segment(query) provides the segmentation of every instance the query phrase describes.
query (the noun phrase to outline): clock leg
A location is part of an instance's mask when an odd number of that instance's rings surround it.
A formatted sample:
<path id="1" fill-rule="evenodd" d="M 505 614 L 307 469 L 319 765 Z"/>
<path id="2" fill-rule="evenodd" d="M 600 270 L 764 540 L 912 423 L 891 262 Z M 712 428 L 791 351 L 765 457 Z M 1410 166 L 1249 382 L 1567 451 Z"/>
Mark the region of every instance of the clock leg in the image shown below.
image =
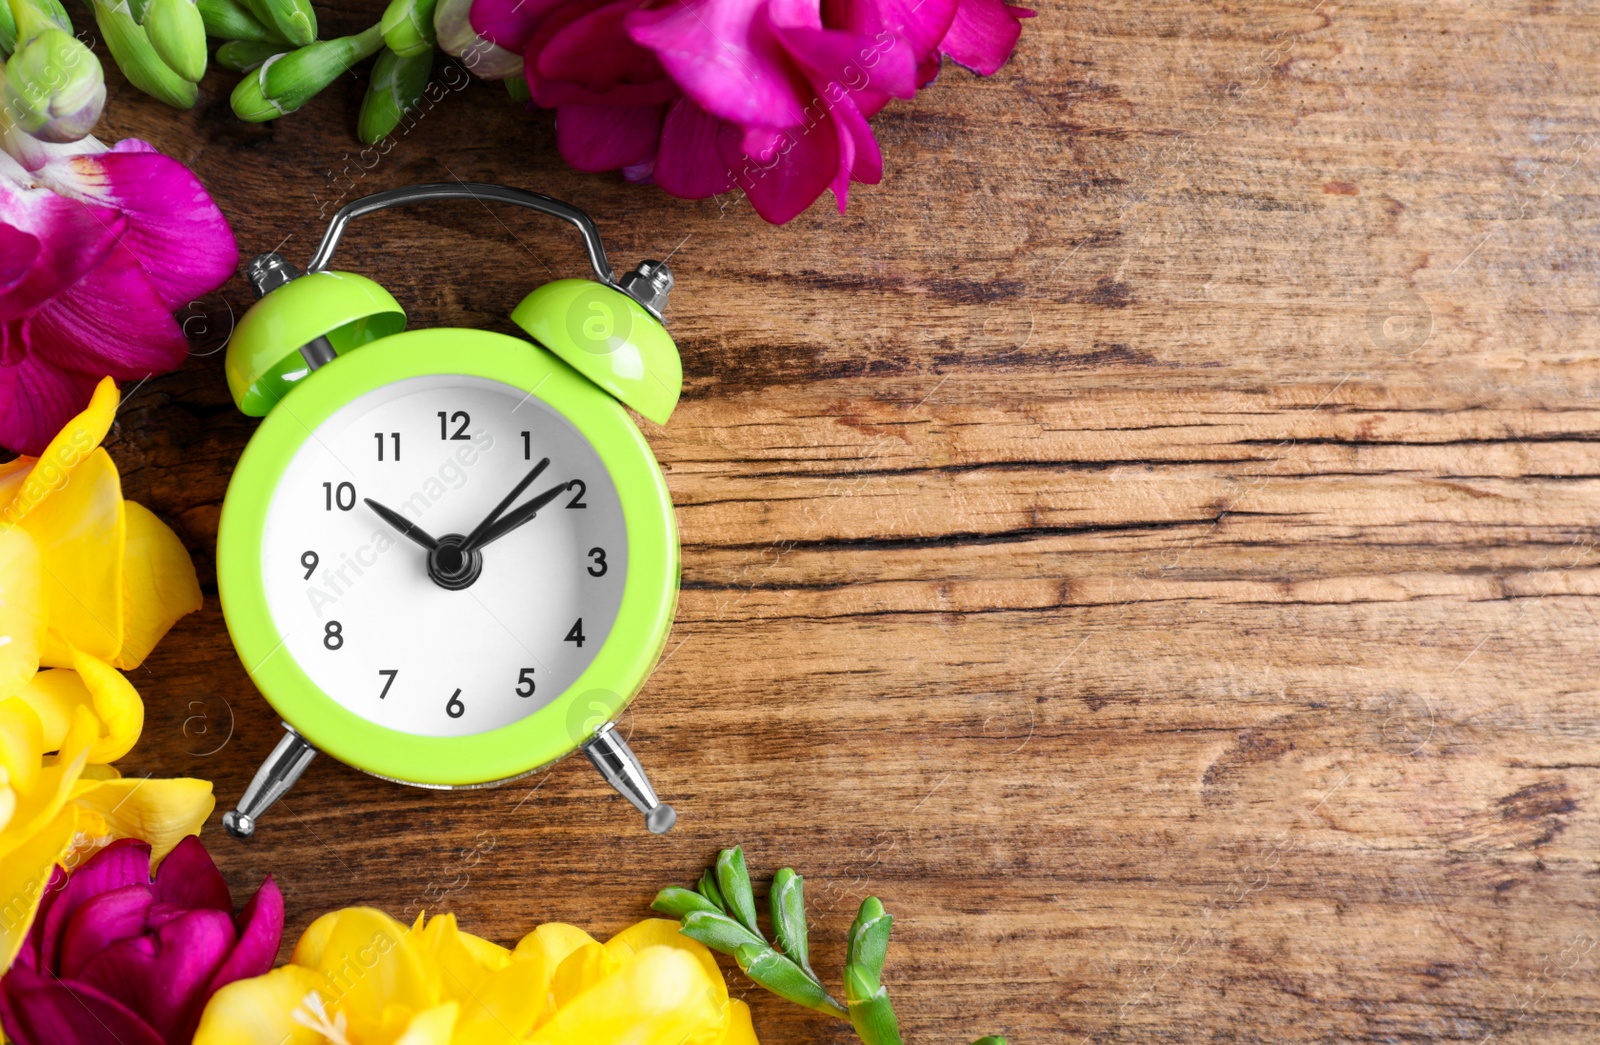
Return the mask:
<path id="1" fill-rule="evenodd" d="M 593 737 L 583 745 L 584 753 L 611 785 L 644 815 L 648 829 L 656 835 L 669 831 L 677 819 L 674 807 L 659 800 L 642 766 L 623 737 L 615 731 L 614 724 L 608 723 L 598 729 Z"/>
<path id="2" fill-rule="evenodd" d="M 222 823 L 227 832 L 237 838 L 247 838 L 254 834 L 256 819 L 288 791 L 299 778 L 318 752 L 285 722 L 286 734 L 258 770 L 235 809 L 223 814 Z"/>

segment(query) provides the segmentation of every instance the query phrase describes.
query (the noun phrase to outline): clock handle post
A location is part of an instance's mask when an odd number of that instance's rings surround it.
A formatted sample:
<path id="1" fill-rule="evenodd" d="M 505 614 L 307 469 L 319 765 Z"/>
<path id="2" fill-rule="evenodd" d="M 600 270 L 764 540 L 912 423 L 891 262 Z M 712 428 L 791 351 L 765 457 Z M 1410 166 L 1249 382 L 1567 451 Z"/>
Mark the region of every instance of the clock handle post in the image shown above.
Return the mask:
<path id="1" fill-rule="evenodd" d="M 659 800 L 644 769 L 622 735 L 616 732 L 614 723 L 607 723 L 597 729 L 594 736 L 583 745 L 584 753 L 610 785 L 644 815 L 647 828 L 654 834 L 662 834 L 670 830 L 677 820 L 674 807 Z"/>
<path id="2" fill-rule="evenodd" d="M 251 837 L 255 830 L 256 820 L 291 788 L 317 754 L 317 750 L 285 722 L 284 727 L 287 732 L 258 770 L 235 809 L 225 813 L 222 818 L 223 827 L 233 837 L 242 839 Z"/>

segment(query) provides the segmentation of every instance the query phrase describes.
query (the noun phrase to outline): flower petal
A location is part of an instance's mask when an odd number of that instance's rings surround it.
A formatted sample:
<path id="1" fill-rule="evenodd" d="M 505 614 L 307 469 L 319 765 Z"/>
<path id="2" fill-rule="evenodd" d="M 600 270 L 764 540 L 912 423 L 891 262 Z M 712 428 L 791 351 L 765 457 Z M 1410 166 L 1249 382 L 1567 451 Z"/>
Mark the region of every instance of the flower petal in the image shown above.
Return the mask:
<path id="1" fill-rule="evenodd" d="M 450 1001 L 421 1012 L 412 1017 L 402 1035 L 396 1039 L 394 1045 L 451 1045 L 459 1009 L 457 1002 Z"/>
<path id="2" fill-rule="evenodd" d="M 20 967 L 15 967 L 0 982 L 0 1022 L 11 1037 L 29 1045 L 82 1045 L 86 1042 L 114 1042 L 118 1045 L 164 1045 L 160 1036 L 128 1007 L 84 984 L 67 982 Z"/>
<path id="3" fill-rule="evenodd" d="M 1025 9 L 1008 7 L 1003 0 L 960 0 L 955 16 L 946 35 L 939 46 L 941 52 L 960 64 L 984 76 L 994 75 L 1010 56 L 1020 36 L 1021 28 L 1019 17 L 1031 17 L 1033 13 Z"/>
<path id="4" fill-rule="evenodd" d="M 232 917 L 233 906 L 228 887 L 206 849 L 196 836 L 191 835 L 181 839 L 162 863 L 156 876 L 154 899 L 186 910 L 205 909 L 221 911 Z"/>
<path id="5" fill-rule="evenodd" d="M 14 960 L 20 965 L 37 971 L 40 967 L 39 937 L 29 935 L 37 917 L 42 917 L 61 894 L 57 886 L 65 884 L 65 876 L 56 865 L 70 849 L 76 825 L 76 813 L 70 806 L 58 810 L 53 818 L 0 859 L 0 896 L 10 898 L 9 917 L 0 918 L 0 973 L 11 967 Z M 0 978 L 0 991 L 6 981 Z"/>
<path id="6" fill-rule="evenodd" d="M 664 190 L 677 197 L 688 199 L 706 198 L 728 190 L 733 184 L 732 173 L 718 150 L 719 136 L 736 133 L 720 119 L 708 113 L 690 98 L 680 98 L 670 106 L 663 125 L 654 173 L 655 180 Z"/>
<path id="7" fill-rule="evenodd" d="M 807 132 L 803 129 L 781 134 L 773 133 L 764 148 L 742 154 L 731 149 L 725 139 L 719 142 L 724 158 L 736 172 L 735 181 L 748 194 L 753 206 L 764 219 L 775 224 L 785 223 L 804 211 L 834 180 L 841 168 L 839 142 L 835 128 L 825 121 Z"/>
<path id="8" fill-rule="evenodd" d="M 63 423 L 87 402 L 100 376 L 61 368 L 37 354 L 24 352 L 15 363 L 0 363 L 0 447 L 23 454 L 39 455 Z M 9 333 L 0 327 L 0 339 L 12 338 L 20 344 L 23 336 L 19 329 Z"/>
<path id="9" fill-rule="evenodd" d="M 722 1007 L 714 1002 L 712 987 L 701 964 L 687 952 L 671 947 L 651 947 L 643 951 L 623 969 L 599 982 L 561 1009 L 528 1040 L 541 1045 L 592 1045 L 597 1042 L 628 1042 L 632 1045 L 678 1045 L 691 1035 L 722 1023 Z"/>
<path id="10" fill-rule="evenodd" d="M 141 504 L 125 502 L 125 544 L 123 584 L 124 627 L 123 646 L 113 665 L 126 671 L 137 667 L 178 619 L 203 607 L 203 598 L 193 563 L 184 545 L 169 527 Z"/>
<path id="11" fill-rule="evenodd" d="M 122 559 L 125 529 L 120 480 L 108 453 L 97 447 L 55 490 L 24 517 L 21 525 L 29 531 L 39 548 L 45 574 L 45 600 L 49 613 L 49 627 L 73 647 L 106 661 L 115 656 L 122 646 Z"/>
<path id="12" fill-rule="evenodd" d="M 0 170 L 0 214 L 4 214 L 5 242 L 23 250 L 23 235 L 35 241 L 27 271 L 19 280 L 14 270 L 16 261 L 5 263 L 7 288 L 0 292 L 0 322 L 23 318 L 98 266 L 126 230 L 126 220 L 113 208 L 94 206 L 60 195 L 48 188 L 32 184 L 24 187 Z"/>
<path id="13" fill-rule="evenodd" d="M 41 558 L 33 538 L 22 527 L 10 526 L 0 531 L 0 700 L 15 694 L 26 687 L 37 671 L 45 629 L 45 618 L 42 611 L 44 590 Z M 54 750 L 56 745 L 51 745 L 44 750 Z"/>
<path id="14" fill-rule="evenodd" d="M 103 661 L 69 646 L 72 666 L 91 698 L 94 712 L 101 726 L 101 730 L 88 754 L 90 763 L 109 763 L 121 758 L 129 752 L 140 736 L 144 722 L 144 705 L 136 690 L 121 673 Z"/>
<path id="15" fill-rule="evenodd" d="M 325 1037 L 292 1016 L 310 994 L 336 996 L 321 975 L 312 970 L 296 965 L 286 965 L 261 976 L 232 983 L 219 990 L 206 1006 L 193 1040 L 193 1045 L 325 1045 Z"/>
<path id="16" fill-rule="evenodd" d="M 74 871 L 68 879 L 66 886 L 47 912 L 42 929 L 41 968 L 54 973 L 59 971 L 60 949 L 68 923 L 77 910 L 95 896 L 102 893 L 132 885 L 148 886 L 150 882 L 150 846 L 142 840 L 129 838 L 111 843 Z"/>
<path id="17" fill-rule="evenodd" d="M 822 0 L 822 20 L 827 27 L 846 30 L 871 38 L 878 43 L 886 43 L 885 38 L 899 41 L 911 51 L 915 63 L 920 63 L 936 52 L 939 44 L 946 35 L 955 16 L 958 0 Z"/>
<path id="18" fill-rule="evenodd" d="M 18 521 L 52 492 L 64 485 L 71 470 L 79 464 L 102 442 L 114 419 L 121 396 L 115 381 L 108 377 L 97 380 L 91 397 L 81 411 L 61 425 L 36 459 L 30 462 L 22 485 L 6 508 L 6 521 Z"/>
<path id="19" fill-rule="evenodd" d="M 240 928 L 238 942 L 213 979 L 209 989 L 211 994 L 235 980 L 262 975 L 271 969 L 281 942 L 285 915 L 282 894 L 270 873 L 236 920 Z"/>
<path id="20" fill-rule="evenodd" d="M 707 112 L 743 125 L 774 127 L 794 126 L 803 122 L 806 100 L 798 92 L 807 85 L 795 78 L 781 43 L 771 37 L 759 15 L 768 0 L 688 0 L 661 8 L 637 11 L 628 17 L 629 33 L 636 42 L 653 50 L 670 77 Z"/>
<path id="21" fill-rule="evenodd" d="M 103 263 L 22 323 L 21 330 L 29 355 L 41 355 L 56 366 L 126 380 L 139 380 L 175 369 L 185 361 L 190 347 L 148 273 L 130 251 L 120 245 L 111 251 Z"/>
<path id="22" fill-rule="evenodd" d="M 484 39 L 507 50 L 521 52 L 546 14 L 567 0 L 474 0 L 470 12 L 470 23 L 474 31 Z"/>
<path id="23" fill-rule="evenodd" d="M 137 778 L 85 782 L 72 799 L 79 807 L 102 817 L 113 834 L 120 838 L 140 838 L 149 842 L 153 861 L 161 861 L 184 836 L 198 833 L 216 805 L 210 781 L 187 778 L 164 779 Z"/>
<path id="24" fill-rule="evenodd" d="M 230 915 L 215 910 L 194 910 L 169 920 L 153 933 L 114 942 L 91 959 L 74 978 L 114 998 L 141 1015 L 150 1026 L 169 1041 L 175 1041 L 202 1003 L 208 986 L 237 938 Z"/>
<path id="25" fill-rule="evenodd" d="M 639 162 L 654 153 L 661 134 L 665 106 L 569 105 L 559 108 L 556 121 L 557 144 L 563 159 L 576 170 L 593 173 L 612 170 Z"/>
<path id="26" fill-rule="evenodd" d="M 85 967 L 115 942 L 143 934 L 154 896 L 149 885 L 136 883 L 99 893 L 89 898 L 79 906 L 67 923 L 60 945 L 57 974 L 66 979 L 77 979 Z"/>
<path id="27" fill-rule="evenodd" d="M 238 262 L 237 245 L 227 221 L 194 174 L 177 160 L 157 153 L 146 143 L 132 140 L 119 143 L 110 152 L 76 156 L 48 164 L 35 175 L 64 194 L 117 211 L 128 223 L 119 243 L 137 260 L 170 312 L 217 288 L 233 274 Z"/>

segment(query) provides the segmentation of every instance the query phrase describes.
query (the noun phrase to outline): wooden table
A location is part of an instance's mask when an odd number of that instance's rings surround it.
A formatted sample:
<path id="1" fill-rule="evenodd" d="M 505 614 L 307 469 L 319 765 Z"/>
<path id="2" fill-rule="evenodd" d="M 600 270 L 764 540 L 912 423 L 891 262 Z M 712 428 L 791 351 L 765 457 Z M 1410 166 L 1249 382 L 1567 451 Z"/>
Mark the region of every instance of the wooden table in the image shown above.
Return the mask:
<path id="1" fill-rule="evenodd" d="M 274 873 L 287 893 L 291 942 L 315 915 L 339 905 L 452 909 L 470 929 L 505 943 L 554 918 L 607 934 L 642 916 L 659 885 L 690 882 L 720 847 L 742 842 L 761 878 L 788 864 L 808 876 L 821 969 L 835 977 L 855 903 L 876 893 L 898 917 L 887 975 L 912 1045 L 1004 1032 L 1014 1041 L 1595 1041 L 1600 1035 L 1600 754 L 1594 650 L 1600 586 L 1600 404 L 1596 7 L 1576 4 L 1083 3 L 1040 11 L 1011 65 L 987 82 L 952 67 L 915 103 L 895 103 L 874 122 L 889 162 L 883 185 L 855 188 L 845 217 L 823 202 L 786 228 L 766 226 L 740 198 L 690 202 L 562 167 L 547 116 L 522 114 L 495 84 L 452 91 L 386 154 L 360 154 L 352 132 L 362 84 L 352 78 L 277 125 L 245 128 L 227 116 L 228 73 L 213 73 L 193 114 L 168 113 L 112 76 L 111 137 L 138 134 L 194 164 L 234 223 L 245 256 L 277 245 L 303 263 L 333 206 L 372 190 L 450 178 L 506 182 L 574 201 L 595 215 L 620 263 L 670 254 L 679 282 L 668 319 L 684 356 L 687 393 L 668 426 L 642 426 L 664 465 L 683 531 L 683 595 L 667 657 L 623 722 L 681 823 L 655 839 L 580 757 L 501 790 L 440 794 L 397 787 L 321 759 L 248 844 L 205 835 L 236 889 Z M 184 370 L 130 389 L 111 446 L 129 494 L 171 521 L 194 554 L 208 597 L 135 675 L 150 716 L 128 772 L 208 777 L 229 806 L 281 732 L 234 657 L 217 604 L 212 552 L 230 470 L 256 424 L 232 410 L 215 347 L 249 294 L 238 279 L 207 307 L 213 326 Z M 534 217 L 462 203 L 371 219 L 352 233 L 340 261 L 389 285 L 417 322 L 513 330 L 505 313 L 534 284 L 584 269 L 569 231 Z M 851 1042 L 848 1028 L 751 991 L 766 1042 Z M 382 4 L 323 14 L 330 31 L 361 29 Z"/>

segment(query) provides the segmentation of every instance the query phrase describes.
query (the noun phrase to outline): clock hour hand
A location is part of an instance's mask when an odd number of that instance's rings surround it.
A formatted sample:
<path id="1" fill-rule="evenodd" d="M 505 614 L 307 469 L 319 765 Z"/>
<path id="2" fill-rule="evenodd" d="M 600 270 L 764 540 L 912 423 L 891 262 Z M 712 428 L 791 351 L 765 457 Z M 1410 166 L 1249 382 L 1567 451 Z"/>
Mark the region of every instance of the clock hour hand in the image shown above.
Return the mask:
<path id="1" fill-rule="evenodd" d="M 462 543 L 462 548 L 469 549 L 479 546 L 480 539 L 483 535 L 536 477 L 537 478 L 551 461 L 546 456 L 538 462 L 474 529 L 469 532 Z"/>
<path id="2" fill-rule="evenodd" d="M 364 498 L 364 503 L 383 520 L 408 538 L 430 551 L 435 551 L 438 547 L 439 542 L 400 514 L 369 498 Z"/>
<path id="3" fill-rule="evenodd" d="M 471 545 L 472 550 L 480 549 L 490 543 L 511 532 L 530 520 L 543 508 L 571 487 L 574 483 L 570 481 L 558 485 L 542 493 L 530 501 L 507 513 L 484 532 L 475 544 Z"/>

